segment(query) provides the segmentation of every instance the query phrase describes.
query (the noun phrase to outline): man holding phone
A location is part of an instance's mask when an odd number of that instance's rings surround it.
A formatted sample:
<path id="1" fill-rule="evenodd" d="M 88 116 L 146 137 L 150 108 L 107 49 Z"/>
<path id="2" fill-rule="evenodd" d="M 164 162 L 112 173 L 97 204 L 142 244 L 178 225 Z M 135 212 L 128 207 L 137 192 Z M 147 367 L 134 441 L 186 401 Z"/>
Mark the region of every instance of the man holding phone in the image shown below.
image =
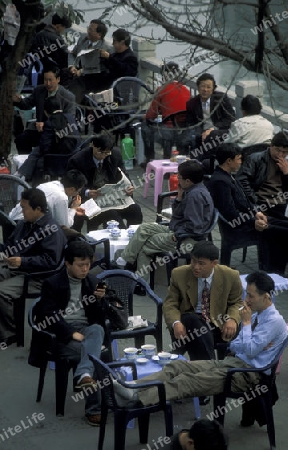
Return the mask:
<path id="1" fill-rule="evenodd" d="M 74 379 L 76 389 L 83 390 L 85 397 L 85 413 L 87 424 L 94 426 L 99 426 L 101 418 L 100 411 L 100 391 L 95 380 L 93 379 L 94 373 L 93 363 L 89 360 L 88 354 L 91 353 L 97 357 L 101 358 L 101 350 L 104 339 L 104 319 L 101 299 L 105 296 L 106 288 L 105 283 L 97 282 L 97 278 L 89 273 L 91 262 L 93 258 L 93 251 L 89 244 L 83 241 L 76 240 L 69 243 L 64 251 L 65 267 L 61 272 L 45 280 L 41 294 L 41 299 L 39 303 L 39 315 L 37 319 L 40 329 L 44 328 L 56 335 L 58 353 L 61 357 L 66 358 L 77 363 Z"/>

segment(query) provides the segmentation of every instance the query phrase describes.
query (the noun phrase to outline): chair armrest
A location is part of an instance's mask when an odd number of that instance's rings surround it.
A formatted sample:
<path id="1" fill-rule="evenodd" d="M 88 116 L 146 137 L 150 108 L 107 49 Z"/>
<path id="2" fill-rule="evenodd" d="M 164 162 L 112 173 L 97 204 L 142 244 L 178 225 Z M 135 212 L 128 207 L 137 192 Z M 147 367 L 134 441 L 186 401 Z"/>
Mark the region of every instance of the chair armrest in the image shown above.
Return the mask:
<path id="1" fill-rule="evenodd" d="M 163 407 L 166 406 L 166 393 L 165 386 L 163 382 L 164 381 L 157 380 L 149 381 L 141 383 L 134 384 L 126 383 L 125 381 L 119 380 L 118 379 L 118 383 L 127 388 L 132 389 L 143 389 L 151 387 L 158 387 L 159 404 L 163 406 Z"/>
<path id="2" fill-rule="evenodd" d="M 99 240 L 96 240 L 91 237 L 86 236 L 85 238 L 87 243 L 91 245 L 94 249 L 95 252 L 95 246 L 102 244 L 104 245 L 104 261 L 106 265 L 107 270 L 109 270 L 111 261 L 110 260 L 110 242 L 109 238 L 103 238 Z M 91 267 L 92 268 L 96 265 L 97 261 L 94 261 Z"/>
<path id="3" fill-rule="evenodd" d="M 232 378 L 235 373 L 254 373 L 252 372 L 264 373 L 268 370 L 273 368 L 277 363 L 273 362 L 273 363 L 263 368 L 232 368 L 228 369 L 227 374 L 224 385 L 224 391 L 225 393 L 230 392 L 232 392 L 231 388 Z"/>

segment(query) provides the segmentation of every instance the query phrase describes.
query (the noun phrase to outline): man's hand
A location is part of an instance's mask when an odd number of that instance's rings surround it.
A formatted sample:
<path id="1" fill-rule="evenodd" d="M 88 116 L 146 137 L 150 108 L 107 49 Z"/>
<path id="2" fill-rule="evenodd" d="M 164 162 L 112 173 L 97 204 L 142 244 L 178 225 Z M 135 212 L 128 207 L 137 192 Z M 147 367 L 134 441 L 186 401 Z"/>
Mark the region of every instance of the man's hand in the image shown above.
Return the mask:
<path id="1" fill-rule="evenodd" d="M 109 51 L 108 53 L 106 50 L 101 49 L 100 52 L 100 57 L 107 59 L 110 57 Z"/>
<path id="2" fill-rule="evenodd" d="M 36 122 L 36 128 L 38 132 L 43 132 L 44 122 Z"/>
<path id="3" fill-rule="evenodd" d="M 179 185 L 181 184 L 178 184 L 178 188 L 177 189 L 178 193 L 177 196 L 177 200 L 180 201 L 182 200 L 182 195 L 183 197 L 184 189 Z"/>
<path id="4" fill-rule="evenodd" d="M 7 262 L 10 267 L 20 267 L 21 263 L 21 257 L 10 257 L 6 259 L 5 262 Z"/>
<path id="5" fill-rule="evenodd" d="M 176 324 L 175 322 L 173 329 L 174 333 L 174 337 L 177 339 L 180 339 L 187 335 L 186 328 L 181 322 L 177 322 Z"/>
<path id="6" fill-rule="evenodd" d="M 288 174 L 288 162 L 285 158 L 285 157 L 279 155 L 277 159 L 275 160 L 277 165 L 283 174 L 286 175 Z"/>
<path id="7" fill-rule="evenodd" d="M 224 324 L 222 328 L 221 334 L 222 338 L 224 341 L 228 341 L 232 340 L 236 333 L 237 329 L 237 325 L 234 319 L 228 319 Z"/>
<path id="8" fill-rule="evenodd" d="M 213 128 L 211 128 L 207 130 L 202 133 L 202 141 L 204 141 L 209 134 L 215 129 Z"/>
<path id="9" fill-rule="evenodd" d="M 80 207 L 76 208 L 76 215 L 80 217 L 81 216 L 85 216 L 85 209 Z"/>
<path id="10" fill-rule="evenodd" d="M 91 198 L 95 199 L 100 196 L 102 195 L 101 190 L 99 189 L 95 190 L 89 190 L 89 192 L 88 197 Z"/>
<path id="11" fill-rule="evenodd" d="M 98 284 L 96 287 L 96 291 L 95 289 L 94 294 L 97 298 L 103 298 L 105 295 L 106 291 L 106 287 L 104 284 L 104 287 L 98 287 Z"/>
<path id="12" fill-rule="evenodd" d="M 86 337 L 84 335 L 78 332 L 74 332 L 72 336 L 73 339 L 80 342 Z"/>
<path id="13" fill-rule="evenodd" d="M 75 195 L 77 196 L 74 196 L 71 203 L 70 208 L 78 210 L 77 209 L 80 207 L 81 203 L 81 196 L 79 195 Z"/>
<path id="14" fill-rule="evenodd" d="M 74 77 L 79 77 L 81 74 L 81 70 L 76 68 L 75 66 L 71 66 L 69 67 L 69 71 L 73 76 Z"/>
<path id="15" fill-rule="evenodd" d="M 251 308 L 249 307 L 245 301 L 243 303 L 244 308 L 243 309 L 239 311 L 241 320 L 243 325 L 244 326 L 250 324 L 251 324 L 252 312 Z"/>
<path id="16" fill-rule="evenodd" d="M 132 196 L 134 191 L 134 187 L 133 186 L 129 186 L 125 191 L 127 195 L 128 196 Z"/>
<path id="17" fill-rule="evenodd" d="M 20 95 L 16 93 L 15 93 L 12 98 L 13 102 L 16 102 L 17 103 L 21 101 L 22 99 L 21 95 Z"/>
<path id="18" fill-rule="evenodd" d="M 263 231 L 268 228 L 268 220 L 267 216 L 266 216 L 261 212 L 257 212 L 255 216 L 256 217 L 255 224 L 255 229 L 258 231 Z"/>

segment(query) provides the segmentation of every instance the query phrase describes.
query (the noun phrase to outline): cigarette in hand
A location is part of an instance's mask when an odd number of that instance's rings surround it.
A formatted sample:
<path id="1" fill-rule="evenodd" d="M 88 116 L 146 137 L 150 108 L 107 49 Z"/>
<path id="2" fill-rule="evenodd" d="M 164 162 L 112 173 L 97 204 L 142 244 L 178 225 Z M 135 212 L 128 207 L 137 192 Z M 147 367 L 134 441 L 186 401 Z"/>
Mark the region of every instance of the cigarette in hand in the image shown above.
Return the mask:
<path id="1" fill-rule="evenodd" d="M 244 308 L 244 306 L 241 306 L 239 309 L 239 311 L 243 310 Z"/>

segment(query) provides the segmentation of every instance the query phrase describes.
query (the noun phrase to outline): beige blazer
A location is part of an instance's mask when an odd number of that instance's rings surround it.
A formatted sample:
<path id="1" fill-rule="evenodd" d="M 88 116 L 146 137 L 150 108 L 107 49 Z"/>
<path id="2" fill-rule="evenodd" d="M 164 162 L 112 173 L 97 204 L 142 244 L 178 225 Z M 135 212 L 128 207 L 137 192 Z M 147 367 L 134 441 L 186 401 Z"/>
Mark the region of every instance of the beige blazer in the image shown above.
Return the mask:
<path id="1" fill-rule="evenodd" d="M 224 321 L 223 317 L 226 313 L 239 324 L 240 320 L 239 307 L 243 304 L 242 299 L 242 286 L 238 271 L 232 269 L 226 266 L 219 264 L 215 266 L 214 271 L 210 294 L 210 313 L 211 321 L 217 326 L 221 328 Z M 198 279 L 194 276 L 190 264 L 173 269 L 167 296 L 163 305 L 163 311 L 165 322 L 171 331 L 173 322 L 177 320 L 181 320 L 181 314 L 195 310 L 198 299 Z"/>

